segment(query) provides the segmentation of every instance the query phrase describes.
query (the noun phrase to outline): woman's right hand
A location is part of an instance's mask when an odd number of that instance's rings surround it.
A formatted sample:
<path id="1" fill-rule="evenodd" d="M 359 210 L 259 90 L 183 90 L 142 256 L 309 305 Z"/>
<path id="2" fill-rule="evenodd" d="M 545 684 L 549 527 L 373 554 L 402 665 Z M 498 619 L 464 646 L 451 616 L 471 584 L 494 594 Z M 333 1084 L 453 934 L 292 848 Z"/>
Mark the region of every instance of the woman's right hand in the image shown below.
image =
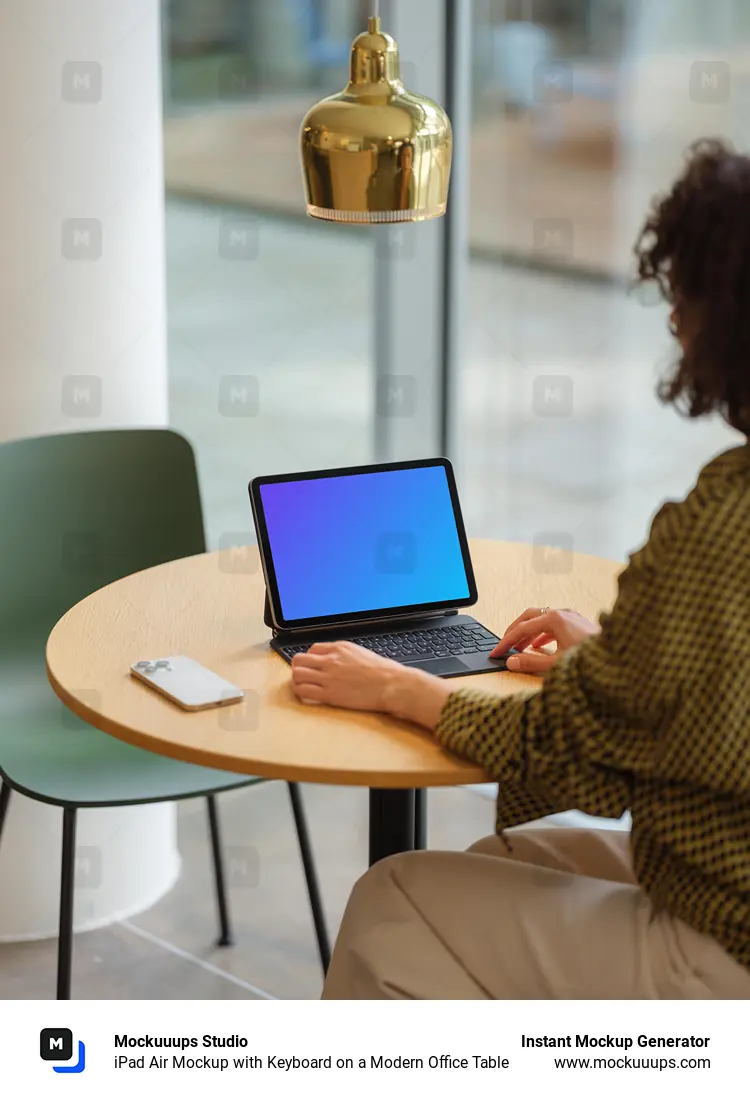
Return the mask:
<path id="1" fill-rule="evenodd" d="M 509 670 L 542 675 L 551 668 L 560 654 L 577 645 L 587 637 L 600 632 L 600 627 L 577 612 L 566 609 L 530 608 L 525 611 L 509 625 L 499 643 L 491 653 L 492 657 L 501 656 L 512 647 L 523 652 L 508 657 L 506 663 Z M 556 642 L 556 651 L 551 653 L 539 652 L 540 647 Z"/>

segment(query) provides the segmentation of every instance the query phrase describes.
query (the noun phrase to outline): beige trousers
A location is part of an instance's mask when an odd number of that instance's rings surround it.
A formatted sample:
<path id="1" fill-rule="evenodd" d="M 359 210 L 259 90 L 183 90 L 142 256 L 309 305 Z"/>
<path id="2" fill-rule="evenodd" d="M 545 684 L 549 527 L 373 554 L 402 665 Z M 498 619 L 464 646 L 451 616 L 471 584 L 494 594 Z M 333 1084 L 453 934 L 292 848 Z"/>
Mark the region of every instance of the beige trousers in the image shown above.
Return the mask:
<path id="1" fill-rule="evenodd" d="M 750 972 L 731 958 L 714 940 L 663 914 L 656 916 L 632 874 L 628 833 L 534 825 L 511 831 L 512 854 L 498 837 L 488 837 L 465 852 L 417 852 L 396 856 L 378 863 L 356 884 L 346 910 L 323 993 L 324 999 L 750 999 Z"/>

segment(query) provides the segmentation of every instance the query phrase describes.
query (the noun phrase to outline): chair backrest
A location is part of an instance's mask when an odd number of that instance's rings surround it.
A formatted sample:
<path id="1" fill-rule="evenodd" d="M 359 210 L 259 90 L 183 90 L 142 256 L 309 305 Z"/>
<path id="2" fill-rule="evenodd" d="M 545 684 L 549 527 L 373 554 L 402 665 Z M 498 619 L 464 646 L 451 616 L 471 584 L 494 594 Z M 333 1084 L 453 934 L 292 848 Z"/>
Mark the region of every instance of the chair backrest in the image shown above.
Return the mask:
<path id="1" fill-rule="evenodd" d="M 0 647 L 11 652 L 16 646 L 43 645 L 50 630 L 64 612 L 87 595 L 114 580 L 147 567 L 201 552 L 205 549 L 201 504 L 193 450 L 185 438 L 169 430 L 141 429 L 63 434 L 0 444 Z"/>

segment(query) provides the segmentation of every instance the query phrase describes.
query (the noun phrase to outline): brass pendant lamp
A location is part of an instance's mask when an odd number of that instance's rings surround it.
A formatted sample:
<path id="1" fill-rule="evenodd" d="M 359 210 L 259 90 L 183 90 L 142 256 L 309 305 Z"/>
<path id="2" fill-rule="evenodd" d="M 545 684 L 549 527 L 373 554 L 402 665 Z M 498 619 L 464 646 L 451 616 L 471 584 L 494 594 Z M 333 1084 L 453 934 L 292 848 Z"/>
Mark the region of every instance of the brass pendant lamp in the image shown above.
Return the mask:
<path id="1" fill-rule="evenodd" d="M 358 36 L 353 43 L 349 83 L 344 90 L 317 103 L 306 115 L 301 129 L 301 150 L 308 214 L 324 220 L 366 224 L 413 222 L 437 217 L 445 214 L 452 156 L 452 130 L 447 114 L 435 101 L 407 91 L 401 81 L 398 48 L 393 38 L 382 32 L 377 13 L 369 19 L 367 32 Z"/>

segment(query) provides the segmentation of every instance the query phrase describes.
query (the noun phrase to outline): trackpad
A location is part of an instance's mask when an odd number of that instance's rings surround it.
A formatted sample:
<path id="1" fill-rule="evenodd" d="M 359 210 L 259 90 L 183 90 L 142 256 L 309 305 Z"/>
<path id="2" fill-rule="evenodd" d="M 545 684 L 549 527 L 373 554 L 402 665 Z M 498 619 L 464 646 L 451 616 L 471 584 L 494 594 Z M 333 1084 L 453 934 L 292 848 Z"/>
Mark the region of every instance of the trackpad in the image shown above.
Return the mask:
<path id="1" fill-rule="evenodd" d="M 456 674 L 470 671 L 469 666 L 456 657 L 440 657 L 420 661 L 406 662 L 402 662 L 410 667 L 416 667 L 428 672 L 437 676 L 442 676 Z"/>

